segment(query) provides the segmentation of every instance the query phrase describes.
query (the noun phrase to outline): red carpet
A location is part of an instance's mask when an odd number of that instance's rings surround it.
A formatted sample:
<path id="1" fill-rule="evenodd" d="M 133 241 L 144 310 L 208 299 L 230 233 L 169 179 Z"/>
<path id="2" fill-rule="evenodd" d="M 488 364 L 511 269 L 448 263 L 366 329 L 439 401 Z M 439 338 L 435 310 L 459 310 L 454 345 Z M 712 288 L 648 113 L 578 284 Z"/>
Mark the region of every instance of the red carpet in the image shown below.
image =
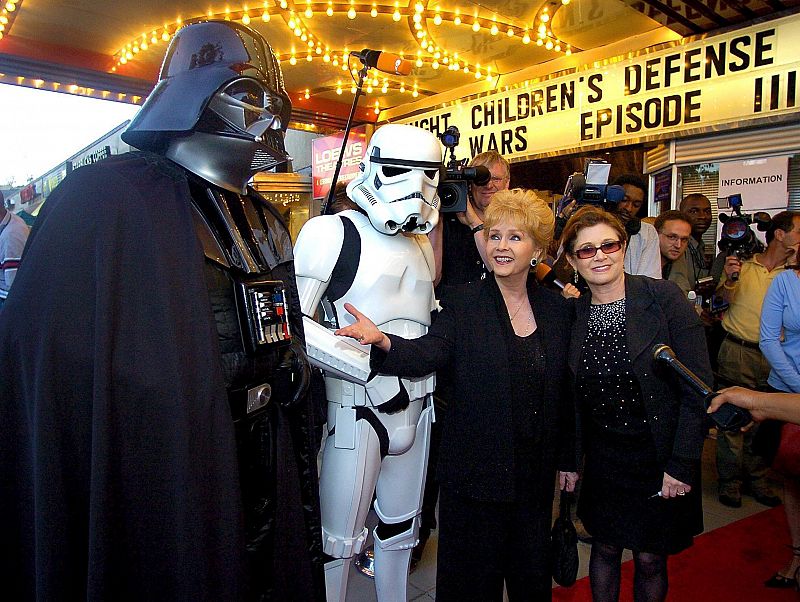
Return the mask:
<path id="1" fill-rule="evenodd" d="M 777 590 L 765 588 L 762 583 L 787 561 L 789 551 L 787 547 L 789 539 L 783 506 L 757 514 L 695 538 L 694 546 L 669 559 L 669 600 L 673 602 L 760 602 L 799 601 L 800 595 L 791 590 Z M 588 577 L 580 580 L 570 588 L 559 587 L 553 590 L 553 600 L 561 602 L 582 602 L 591 600 Z M 622 581 L 621 602 L 632 602 L 633 562 L 625 562 L 622 569 Z"/>

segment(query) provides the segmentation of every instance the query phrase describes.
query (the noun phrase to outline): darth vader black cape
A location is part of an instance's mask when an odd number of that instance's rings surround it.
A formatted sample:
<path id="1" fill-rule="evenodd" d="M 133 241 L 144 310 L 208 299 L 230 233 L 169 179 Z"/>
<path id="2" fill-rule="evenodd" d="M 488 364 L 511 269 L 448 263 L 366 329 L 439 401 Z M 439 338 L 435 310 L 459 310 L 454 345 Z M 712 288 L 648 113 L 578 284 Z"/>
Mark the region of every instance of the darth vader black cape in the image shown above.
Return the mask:
<path id="1" fill-rule="evenodd" d="M 164 158 L 146 153 L 130 153 L 75 171 L 50 195 L 33 228 L 15 284 L 0 316 L 0 582 L 7 600 L 240 600 L 248 596 L 242 511 L 233 428 L 220 365 L 219 343 L 203 275 L 204 256 L 194 231 L 185 173 Z M 315 545 L 303 542 L 304 549 L 285 555 L 293 575 L 279 575 L 296 586 L 317 581 L 308 558 Z M 279 499 L 279 506 L 296 508 L 296 526 L 283 528 L 304 533 L 302 500 Z M 280 474 L 297 476 L 293 459 L 284 458 Z M 313 500 L 305 499 L 306 515 L 314 513 Z M 299 484 L 282 488 L 299 496 Z"/>

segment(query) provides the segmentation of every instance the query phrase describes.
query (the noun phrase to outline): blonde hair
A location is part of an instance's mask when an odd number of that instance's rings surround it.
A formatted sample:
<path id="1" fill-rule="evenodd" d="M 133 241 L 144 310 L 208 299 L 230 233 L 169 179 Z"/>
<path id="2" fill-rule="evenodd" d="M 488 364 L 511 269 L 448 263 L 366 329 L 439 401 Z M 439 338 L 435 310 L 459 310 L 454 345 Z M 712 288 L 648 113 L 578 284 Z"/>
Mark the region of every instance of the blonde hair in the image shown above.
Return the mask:
<path id="1" fill-rule="evenodd" d="M 477 155 L 470 161 L 469 166 L 473 167 L 482 166 L 489 168 L 494 165 L 502 165 L 505 171 L 505 177 L 510 179 L 510 164 L 498 151 L 486 151 Z"/>
<path id="2" fill-rule="evenodd" d="M 490 229 L 502 222 L 510 222 L 528 234 L 539 248 L 538 258 L 542 258 L 552 239 L 554 230 L 555 216 L 548 204 L 539 197 L 534 191 L 521 188 L 515 188 L 496 192 L 484 214 L 484 237 L 488 239 Z"/>

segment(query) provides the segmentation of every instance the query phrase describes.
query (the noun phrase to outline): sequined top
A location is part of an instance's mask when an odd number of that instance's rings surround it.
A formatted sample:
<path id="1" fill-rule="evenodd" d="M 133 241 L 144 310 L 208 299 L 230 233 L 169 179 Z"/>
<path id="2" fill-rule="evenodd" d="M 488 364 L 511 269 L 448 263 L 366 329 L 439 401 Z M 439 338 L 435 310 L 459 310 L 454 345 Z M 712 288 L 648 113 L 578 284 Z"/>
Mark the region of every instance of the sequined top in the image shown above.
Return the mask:
<path id="1" fill-rule="evenodd" d="M 586 433 L 587 461 L 613 468 L 614 474 L 627 473 L 631 478 L 631 485 L 635 484 L 643 474 L 643 469 L 650 468 L 655 458 L 655 448 L 646 418 L 641 389 L 633 369 L 626 341 L 625 316 L 625 298 L 606 304 L 591 305 L 587 333 L 582 352 L 576 383 Z"/>

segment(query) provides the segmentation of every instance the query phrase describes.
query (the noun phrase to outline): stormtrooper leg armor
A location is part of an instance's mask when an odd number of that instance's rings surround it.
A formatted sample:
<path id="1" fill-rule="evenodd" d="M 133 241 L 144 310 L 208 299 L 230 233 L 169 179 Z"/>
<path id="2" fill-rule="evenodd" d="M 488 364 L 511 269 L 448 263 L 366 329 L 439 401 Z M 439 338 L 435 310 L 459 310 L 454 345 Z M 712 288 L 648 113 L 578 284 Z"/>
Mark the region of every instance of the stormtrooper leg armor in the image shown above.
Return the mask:
<path id="1" fill-rule="evenodd" d="M 363 550 L 368 533 L 364 526 L 374 490 L 376 494 L 375 510 L 381 522 L 374 531 L 376 571 L 375 579 L 378 598 L 382 601 L 406 601 L 407 577 L 411 551 L 417 542 L 430 428 L 433 417 L 433 408 L 430 399 L 416 399 L 404 411 L 391 415 L 381 415 L 366 407 L 348 408 L 333 402 L 329 403 L 329 424 L 335 424 L 326 442 L 323 460 L 325 467 L 320 482 L 324 551 L 338 559 L 325 564 L 327 601 L 345 600 L 348 574 L 353 557 Z M 352 428 L 352 438 L 347 432 Z"/>

